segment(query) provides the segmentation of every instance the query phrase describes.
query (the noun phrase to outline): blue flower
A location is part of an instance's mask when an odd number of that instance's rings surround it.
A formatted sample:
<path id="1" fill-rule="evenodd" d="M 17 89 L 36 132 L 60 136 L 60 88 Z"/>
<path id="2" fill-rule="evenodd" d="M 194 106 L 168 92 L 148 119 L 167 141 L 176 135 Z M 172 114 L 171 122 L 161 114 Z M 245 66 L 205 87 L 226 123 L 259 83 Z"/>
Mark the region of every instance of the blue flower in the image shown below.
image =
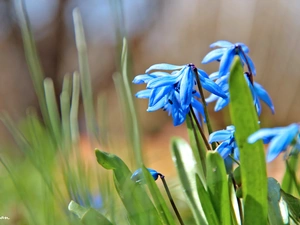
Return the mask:
<path id="1" fill-rule="evenodd" d="M 295 138 L 296 140 L 296 145 L 299 145 L 299 131 L 300 125 L 296 123 L 293 123 L 288 126 L 284 127 L 270 128 L 263 128 L 254 133 L 248 137 L 248 141 L 249 143 L 253 143 L 260 139 L 262 139 L 266 145 L 267 144 L 269 143 L 267 157 L 267 162 L 270 162 L 276 158 L 281 152 L 285 151 Z"/>
<path id="2" fill-rule="evenodd" d="M 210 52 L 206 55 L 202 61 L 203 65 L 209 63 L 213 61 L 220 61 L 219 74 L 221 76 L 225 75 L 229 72 L 230 68 L 231 65 L 235 55 L 238 55 L 243 63 L 246 63 L 250 68 L 253 75 L 256 75 L 256 70 L 253 62 L 249 56 L 246 54 L 249 53 L 249 49 L 245 44 L 241 43 L 236 43 L 234 44 L 230 42 L 226 41 L 218 41 L 210 45 L 210 48 L 218 47 L 222 47 L 221 48 L 215 49 Z"/>
<path id="3" fill-rule="evenodd" d="M 163 109 L 172 115 L 174 125 L 176 126 L 182 124 L 190 110 L 190 105 L 204 117 L 204 110 L 202 104 L 194 97 L 200 97 L 200 94 L 195 90 L 196 78 L 195 80 L 194 70 L 198 74 L 203 88 L 218 96 L 226 97 L 226 94 L 222 91 L 220 87 L 213 82 L 204 71 L 198 69 L 192 64 L 180 66 L 167 64 L 155 64 L 146 70 L 146 74 L 136 76 L 132 82 L 136 84 L 147 83 L 147 89 L 140 91 L 136 94 L 136 97 L 141 98 L 148 98 L 149 102 L 147 111 L 155 111 L 159 109 Z M 166 71 L 174 70 L 171 74 L 164 72 L 156 71 L 149 74 L 149 72 L 153 70 L 168 70 Z"/>
<path id="4" fill-rule="evenodd" d="M 131 179 L 132 180 L 137 183 L 143 183 L 143 178 L 142 169 L 140 168 L 138 169 L 132 174 Z M 159 173 L 155 170 L 148 168 L 147 169 L 150 173 L 154 180 L 156 180 L 159 178 L 157 177 L 163 175 Z"/>
<path id="5" fill-rule="evenodd" d="M 216 80 L 215 83 L 221 87 L 221 88 L 225 93 L 228 97 L 226 98 L 221 98 L 213 94 L 210 95 L 206 100 L 207 103 L 212 103 L 210 102 L 216 101 L 216 104 L 214 108 L 215 111 L 218 111 L 222 109 L 229 104 L 230 99 L 229 94 L 229 84 L 228 86 L 229 72 L 225 75 L 220 77 L 219 73 L 215 72 L 209 76 L 211 80 Z M 274 115 L 275 110 L 271 99 L 268 93 L 267 92 L 263 87 L 263 86 L 256 82 L 251 83 L 248 78 L 246 73 L 244 74 L 245 78 L 252 94 L 253 100 L 253 102 L 256 108 L 258 115 L 260 115 L 262 107 L 261 108 L 260 100 L 261 100 L 268 105 Z"/>
<path id="6" fill-rule="evenodd" d="M 225 159 L 231 154 L 233 154 L 235 159 L 239 160 L 239 153 L 237 145 L 235 141 L 234 135 L 235 131 L 235 127 L 231 125 L 226 127 L 226 130 L 221 130 L 211 133 L 209 137 L 209 143 L 216 142 L 222 142 L 216 149 L 217 152 L 221 155 L 223 159 Z"/>

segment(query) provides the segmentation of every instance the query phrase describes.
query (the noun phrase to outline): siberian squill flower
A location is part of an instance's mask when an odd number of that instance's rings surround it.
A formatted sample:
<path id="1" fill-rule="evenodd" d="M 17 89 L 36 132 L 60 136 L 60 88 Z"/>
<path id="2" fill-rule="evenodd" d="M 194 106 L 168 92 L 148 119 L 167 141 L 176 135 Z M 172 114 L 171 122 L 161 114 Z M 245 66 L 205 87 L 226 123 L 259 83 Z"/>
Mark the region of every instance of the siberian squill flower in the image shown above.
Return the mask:
<path id="1" fill-rule="evenodd" d="M 267 157 L 267 162 L 271 162 L 273 160 L 282 152 L 286 151 L 289 145 L 294 145 L 298 147 L 298 151 L 300 150 L 299 148 L 300 142 L 299 137 L 299 133 L 300 125 L 296 123 L 293 123 L 288 126 L 284 127 L 270 128 L 263 128 L 254 133 L 248 137 L 248 141 L 249 143 L 253 143 L 260 139 L 262 139 L 263 140 L 265 144 L 269 144 L 268 148 Z M 295 143 L 291 143 L 294 141 L 295 139 Z"/>
<path id="2" fill-rule="evenodd" d="M 233 43 L 226 41 L 222 40 L 214 43 L 210 45 L 210 48 L 219 47 L 221 47 L 213 50 L 206 55 L 202 61 L 203 65 L 209 63 L 213 61 L 220 61 L 219 74 L 221 76 L 225 75 L 229 72 L 230 68 L 231 65 L 235 55 L 239 56 L 242 63 L 246 63 L 250 68 L 253 75 L 256 75 L 256 70 L 253 62 L 249 56 L 246 54 L 249 53 L 249 48 L 243 43 L 237 43 L 233 44 Z"/>
<path id="3" fill-rule="evenodd" d="M 207 103 L 212 103 L 210 102 L 217 101 L 213 110 L 218 111 L 222 109 L 229 104 L 230 100 L 229 91 L 228 78 L 229 80 L 229 73 L 221 77 L 217 71 L 209 76 L 211 80 L 216 80 L 215 83 L 220 86 L 227 96 L 227 98 L 220 98 L 220 97 L 213 94 L 210 95 L 206 100 Z M 264 102 L 271 110 L 274 115 L 275 110 L 271 99 L 269 95 L 265 89 L 264 90 L 263 86 L 256 82 L 251 83 L 248 78 L 246 73 L 244 74 L 245 78 L 249 87 L 253 98 L 253 102 L 256 108 L 258 115 L 260 115 L 262 107 L 261 106 L 260 100 Z"/>
<path id="4" fill-rule="evenodd" d="M 142 183 L 144 182 L 143 179 L 142 169 L 140 168 L 136 170 L 132 175 L 130 179 L 137 183 Z M 157 171 L 153 169 L 147 168 L 147 169 L 150 173 L 154 180 L 157 180 L 158 178 L 158 176 L 163 175 L 157 172 Z"/>
<path id="5" fill-rule="evenodd" d="M 217 152 L 221 155 L 223 159 L 225 159 L 231 154 L 233 154 L 235 159 L 238 160 L 239 158 L 239 151 L 237 145 L 235 141 L 234 135 L 235 131 L 235 127 L 232 125 L 226 127 L 226 130 L 222 130 L 216 131 L 210 134 L 208 142 L 210 143 L 215 142 L 222 142 L 216 149 Z"/>
<path id="6" fill-rule="evenodd" d="M 200 79 L 202 87 L 217 96 L 226 97 L 226 96 L 219 86 L 214 83 L 203 70 L 197 69 L 193 64 L 189 64 L 180 66 L 168 64 L 155 64 L 146 70 L 146 74 L 136 76 L 132 82 L 136 84 L 147 83 L 147 89 L 140 91 L 136 94 L 136 97 L 141 98 L 148 98 L 149 102 L 147 111 L 154 111 L 159 109 L 163 109 L 171 114 L 173 119 L 173 124 L 176 126 L 182 124 L 190 110 L 190 105 L 204 116 L 204 110 L 202 104 L 194 97 L 200 97 L 200 94 L 195 89 L 196 81 L 194 71 L 196 71 Z M 174 71 L 170 74 L 165 72 L 157 71 L 150 73 L 149 72 L 155 70 Z"/>

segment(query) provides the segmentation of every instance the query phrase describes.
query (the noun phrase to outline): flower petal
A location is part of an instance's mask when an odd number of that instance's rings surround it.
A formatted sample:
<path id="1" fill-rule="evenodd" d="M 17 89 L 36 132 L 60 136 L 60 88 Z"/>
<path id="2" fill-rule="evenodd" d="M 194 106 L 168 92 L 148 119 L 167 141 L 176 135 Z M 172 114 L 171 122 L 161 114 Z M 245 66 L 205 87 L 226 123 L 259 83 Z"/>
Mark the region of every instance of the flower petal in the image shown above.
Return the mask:
<path id="1" fill-rule="evenodd" d="M 175 65 L 164 63 L 160 63 L 162 64 L 155 64 L 149 67 L 145 72 L 148 73 L 152 70 L 178 70 L 184 67 L 186 65 Z"/>
<path id="2" fill-rule="evenodd" d="M 224 48 L 221 48 L 213 50 L 207 54 L 204 58 L 201 63 L 204 64 L 206 64 L 216 60 L 219 60 L 223 55 L 226 51 L 226 49 Z"/>
<path id="3" fill-rule="evenodd" d="M 263 128 L 250 135 L 247 140 L 248 142 L 248 143 L 252 144 L 256 142 L 257 140 L 262 139 L 268 138 L 272 138 L 277 135 L 285 129 L 281 127 L 279 128 Z"/>
<path id="4" fill-rule="evenodd" d="M 191 104 L 197 111 L 198 112 L 202 115 L 203 118 L 205 118 L 205 114 L 203 105 L 198 101 L 196 99 L 192 98 Z"/>
<path id="5" fill-rule="evenodd" d="M 239 43 L 235 43 L 235 45 L 237 45 L 241 46 L 243 51 L 245 52 L 243 53 L 248 53 L 249 51 L 248 45 L 247 47 L 244 43 L 237 42 Z"/>
<path id="6" fill-rule="evenodd" d="M 143 74 L 141 75 L 137 75 L 132 82 L 135 84 L 138 84 L 147 83 L 151 80 L 157 77 L 158 76 L 156 76 L 152 74 Z"/>
<path id="7" fill-rule="evenodd" d="M 232 151 L 232 147 L 230 145 L 229 146 L 227 142 L 224 142 L 220 144 L 216 149 L 216 151 L 220 154 L 223 159 L 227 158 L 228 156 Z"/>
<path id="8" fill-rule="evenodd" d="M 233 44 L 231 42 L 223 40 L 222 40 L 215 42 L 210 45 L 210 48 L 219 47 L 227 48 L 232 46 Z"/>
<path id="9" fill-rule="evenodd" d="M 253 62 L 251 58 L 246 54 L 247 59 L 250 67 L 252 71 L 253 76 L 254 75 L 256 75 L 256 70 Z"/>
<path id="10" fill-rule="evenodd" d="M 229 97 L 224 99 L 222 98 L 220 98 L 218 99 L 214 108 L 214 111 L 217 111 L 215 112 L 219 111 L 228 105 L 230 101 L 230 98 Z"/>
<path id="11" fill-rule="evenodd" d="M 180 74 L 176 74 L 176 75 L 165 76 L 161 77 L 156 77 L 158 78 L 153 79 L 147 84 L 147 88 L 151 89 L 153 88 L 157 88 L 159 87 L 172 85 L 178 82 L 179 82 L 180 78 L 181 78 Z"/>
<path id="12" fill-rule="evenodd" d="M 209 78 L 208 74 L 203 70 L 202 70 L 198 68 L 197 67 L 198 74 L 203 77 L 208 78 Z"/>
<path id="13" fill-rule="evenodd" d="M 219 71 L 215 72 L 213 72 L 213 73 L 209 75 L 209 77 L 211 80 L 215 80 L 219 78 L 220 78 L 219 73 Z"/>
<path id="14" fill-rule="evenodd" d="M 206 103 L 210 103 L 219 99 L 220 97 L 216 95 L 212 94 L 207 98 L 205 99 Z"/>
<path id="15" fill-rule="evenodd" d="M 151 106 L 148 106 L 147 111 L 147 112 L 151 112 L 164 108 L 164 106 L 165 106 L 167 102 L 167 98 L 165 97 L 161 99 L 157 102 L 157 103 Z"/>
<path id="16" fill-rule="evenodd" d="M 194 84 L 193 71 L 189 68 L 191 67 L 186 67 L 184 70 L 180 85 L 180 102 L 183 109 L 184 109 L 188 108 L 191 102 L 192 97 L 192 93 Z"/>
<path id="17" fill-rule="evenodd" d="M 209 135 L 209 139 L 208 142 L 210 143 L 215 142 L 224 141 L 231 138 L 232 134 L 233 133 L 227 130 L 219 130 L 214 132 Z"/>
<path id="18" fill-rule="evenodd" d="M 227 74 L 228 73 L 232 62 L 235 54 L 235 49 L 233 48 L 229 49 L 228 49 L 223 55 L 221 59 L 219 70 L 219 75 L 222 76 Z"/>
<path id="19" fill-rule="evenodd" d="M 152 89 L 151 96 L 149 100 L 149 105 L 150 107 L 154 105 L 164 97 L 169 95 L 168 94 L 172 91 L 173 87 L 174 86 L 162 86 L 164 87 L 160 87 L 158 88 Z"/>
<path id="20" fill-rule="evenodd" d="M 255 82 L 254 83 L 254 89 L 258 97 L 264 102 L 268 105 L 274 115 L 275 110 L 271 99 L 269 95 L 265 89 L 264 90 L 263 86 Z"/>
<path id="21" fill-rule="evenodd" d="M 136 93 L 135 96 L 138 98 L 144 98 L 142 99 L 149 98 L 150 97 L 151 91 L 150 89 L 145 89 L 147 90 L 142 90 Z"/>
<path id="22" fill-rule="evenodd" d="M 208 91 L 214 94 L 223 98 L 227 98 L 227 96 L 225 92 L 220 88 L 222 87 L 220 87 L 211 80 L 206 78 L 200 77 L 202 87 Z"/>

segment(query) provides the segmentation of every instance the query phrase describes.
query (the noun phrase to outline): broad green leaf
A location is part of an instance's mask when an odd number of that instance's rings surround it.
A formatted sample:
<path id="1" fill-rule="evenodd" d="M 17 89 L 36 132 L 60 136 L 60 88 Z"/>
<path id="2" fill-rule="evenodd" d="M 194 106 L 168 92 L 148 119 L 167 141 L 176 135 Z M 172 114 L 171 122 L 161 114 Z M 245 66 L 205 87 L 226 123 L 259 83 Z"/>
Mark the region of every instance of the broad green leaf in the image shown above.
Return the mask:
<path id="1" fill-rule="evenodd" d="M 209 195 L 205 189 L 205 188 L 198 175 L 196 173 L 196 184 L 200 202 L 206 217 L 206 219 L 209 225 L 219 225 L 220 223 L 217 216 L 213 205 L 212 204 L 212 200 L 211 200 Z"/>
<path id="2" fill-rule="evenodd" d="M 188 115 L 186 119 L 186 124 L 187 126 L 190 143 L 197 165 L 197 166 L 199 173 L 200 178 L 202 182 L 205 182 L 206 166 L 206 148 L 202 138 L 201 137 L 200 133 L 195 124 L 195 120 L 193 118 Z"/>
<path id="3" fill-rule="evenodd" d="M 288 224 L 288 217 L 284 219 L 282 216 L 280 207 L 279 203 L 281 198 L 280 187 L 279 183 L 273 178 L 268 178 L 268 220 L 270 225 L 281 225 Z M 285 223 L 284 221 L 285 219 Z"/>
<path id="4" fill-rule="evenodd" d="M 253 144 L 249 144 L 246 139 L 253 133 L 259 129 L 258 122 L 258 118 L 253 104 L 253 100 L 248 86 L 244 77 L 244 72 L 240 61 L 236 58 L 230 72 L 229 84 L 230 98 L 231 98 L 230 105 L 230 113 L 232 122 L 235 127 L 235 139 L 239 148 L 240 153 L 241 175 L 243 187 L 244 211 L 244 219 L 245 225 L 262 224 L 267 224 L 267 211 L 268 207 L 267 200 L 267 184 L 266 165 L 263 145 L 261 140 Z"/>
<path id="5" fill-rule="evenodd" d="M 209 151 L 206 156 L 207 188 L 212 204 L 221 224 L 230 225 L 231 223 L 230 201 L 229 197 L 228 180 L 226 170 L 223 158 L 216 152 Z"/>
<path id="6" fill-rule="evenodd" d="M 188 200 L 189 205 L 191 209 L 195 219 L 197 225 L 207 224 L 203 210 L 202 210 L 197 191 L 195 180 L 195 174 L 197 173 L 196 164 L 192 151 L 190 147 L 187 142 L 182 139 L 178 138 L 173 138 L 171 144 L 173 159 L 185 194 Z"/>
<path id="7" fill-rule="evenodd" d="M 160 191 L 155 181 L 150 173 L 145 166 L 142 167 L 143 173 L 144 175 L 145 173 L 145 178 L 150 192 L 154 201 L 156 207 L 165 225 L 166 224 L 170 225 L 174 225 L 176 224 L 174 219 Z"/>
<path id="8" fill-rule="evenodd" d="M 138 225 L 150 225 L 155 224 L 159 225 L 162 224 L 161 218 L 149 197 L 146 191 L 144 190 L 143 185 L 136 183 L 130 179 L 132 174 L 126 165 L 120 158 L 115 155 L 101 151 L 96 149 L 95 151 L 98 163 L 107 169 L 113 170 L 114 180 L 115 186 L 118 193 L 126 209 L 128 214 L 128 218 L 131 223 Z"/>
<path id="9" fill-rule="evenodd" d="M 85 208 L 73 201 L 71 201 L 68 206 L 68 210 L 74 213 L 75 214 L 79 217 L 83 224 L 90 225 L 94 225 L 98 224 L 105 225 L 113 225 L 107 218 L 93 208 Z"/>
<path id="10" fill-rule="evenodd" d="M 296 198 L 293 196 L 287 193 L 282 190 L 281 191 L 281 195 L 283 199 L 287 204 L 289 211 L 290 214 L 293 219 L 298 223 L 300 223 L 300 199 Z"/>

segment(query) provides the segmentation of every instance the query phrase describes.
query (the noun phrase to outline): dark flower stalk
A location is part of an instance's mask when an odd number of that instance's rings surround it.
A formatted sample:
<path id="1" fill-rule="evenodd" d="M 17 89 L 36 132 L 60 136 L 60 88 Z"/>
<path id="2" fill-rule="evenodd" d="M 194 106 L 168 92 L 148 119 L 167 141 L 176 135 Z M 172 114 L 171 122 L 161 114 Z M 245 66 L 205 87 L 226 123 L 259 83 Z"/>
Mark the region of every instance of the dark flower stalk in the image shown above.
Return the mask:
<path id="1" fill-rule="evenodd" d="M 196 81 L 201 98 L 203 104 L 205 117 L 206 119 L 206 123 L 209 134 L 211 134 L 213 131 L 210 121 L 209 114 L 208 115 L 207 105 L 205 100 L 203 91 L 200 79 L 198 75 L 198 72 L 196 67 L 194 65 L 193 71 L 195 75 L 196 79 Z M 214 143 L 212 143 L 212 148 L 214 149 L 216 148 L 216 144 Z M 206 149 L 210 150 L 212 149 L 208 148 Z M 204 143 L 206 138 L 204 139 Z M 200 128 L 199 130 L 201 130 Z"/>
<path id="2" fill-rule="evenodd" d="M 183 225 L 184 225 L 184 223 L 176 206 L 174 201 L 172 197 L 169 189 L 165 179 L 165 176 L 161 174 L 159 174 L 160 177 L 162 181 L 167 194 L 171 204 L 178 219 L 180 224 Z"/>

